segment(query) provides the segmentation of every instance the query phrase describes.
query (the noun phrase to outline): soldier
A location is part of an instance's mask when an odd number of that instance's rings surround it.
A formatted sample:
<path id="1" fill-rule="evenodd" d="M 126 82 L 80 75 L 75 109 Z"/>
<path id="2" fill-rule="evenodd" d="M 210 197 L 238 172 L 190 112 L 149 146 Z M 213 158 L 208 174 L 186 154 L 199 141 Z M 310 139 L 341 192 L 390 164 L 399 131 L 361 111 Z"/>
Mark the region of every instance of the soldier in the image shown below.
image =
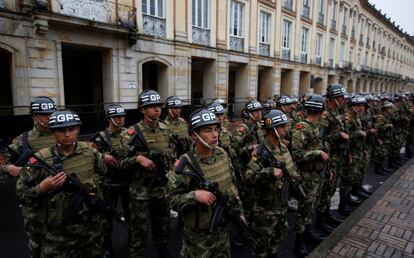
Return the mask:
<path id="1" fill-rule="evenodd" d="M 183 104 L 180 98 L 176 96 L 171 96 L 166 99 L 165 103 L 165 107 L 167 110 L 167 118 L 163 121 L 165 125 L 167 125 L 168 129 L 172 131 L 174 134 L 173 142 L 175 145 L 176 154 L 176 158 L 178 158 L 183 154 L 188 151 L 191 147 L 192 143 L 191 139 L 188 137 L 188 126 L 186 121 L 181 117 L 181 113 Z"/>
<path id="2" fill-rule="evenodd" d="M 304 104 L 307 115 L 305 120 L 297 124 L 293 131 L 292 150 L 293 157 L 297 165 L 301 179 L 301 183 L 306 195 L 306 200 L 299 203 L 298 210 L 296 214 L 296 250 L 299 256 L 306 256 L 308 252 L 305 242 L 305 238 L 309 241 L 321 243 L 322 238 L 311 231 L 313 210 L 318 203 L 318 199 L 320 196 L 324 180 L 329 181 L 331 175 L 329 171 L 328 162 L 329 156 L 327 148 L 322 141 L 321 128 L 319 128 L 319 121 L 325 108 L 323 96 L 317 95 L 311 95 Z M 318 214 L 318 218 L 325 227 L 330 227 L 325 220 L 327 216 Z"/>
<path id="3" fill-rule="evenodd" d="M 406 151 L 405 152 L 407 158 L 411 159 L 413 155 L 414 141 L 414 103 L 411 95 L 411 101 L 409 101 L 409 112 L 408 110 L 409 118 L 409 125 L 407 138 L 405 148 Z"/>
<path id="4" fill-rule="evenodd" d="M 223 117 L 222 126 L 221 124 L 222 129 L 224 127 L 228 130 L 230 130 L 229 126 L 229 122 L 226 110 L 227 106 L 227 104 L 225 100 L 221 98 L 217 98 L 213 100 L 212 103 L 217 103 L 221 105 L 224 109 L 225 111 Z"/>
<path id="5" fill-rule="evenodd" d="M 367 103 L 365 99 L 362 95 L 356 95 L 351 98 L 349 110 L 345 113 L 344 118 L 345 126 L 349 132 L 352 163 L 351 163 L 347 172 L 342 174 L 340 185 L 340 194 L 341 198 L 345 198 L 351 204 L 359 204 L 362 202 L 356 195 L 355 198 L 351 198 L 352 193 L 356 194 L 356 192 L 361 188 L 365 174 L 364 173 L 364 164 L 368 158 L 368 154 L 366 151 L 365 144 L 367 133 L 363 130 L 360 118 L 361 115 L 364 111 L 366 103 Z"/>
<path id="6" fill-rule="evenodd" d="M 129 218 L 129 181 L 125 173 L 120 172 L 117 166 L 118 162 L 116 150 L 117 150 L 120 143 L 120 139 L 126 134 L 127 129 L 124 126 L 126 113 L 123 107 L 117 104 L 114 104 L 107 107 L 105 111 L 105 115 L 108 125 L 104 131 L 100 131 L 98 136 L 94 142 L 97 143 L 99 152 L 106 154 L 105 161 L 108 167 L 108 171 L 105 175 L 102 181 L 104 199 L 113 207 L 117 207 L 118 200 L 120 197 L 123 211 L 127 218 Z M 104 253 L 104 257 L 113 257 L 112 230 L 113 228 L 112 221 L 105 221 L 103 228 L 103 236 L 104 241 L 103 245 Z"/>
<path id="7" fill-rule="evenodd" d="M 341 222 L 339 218 L 333 216 L 330 212 L 331 199 L 335 192 L 337 187 L 337 180 L 341 177 L 343 168 L 350 162 L 349 143 L 349 136 L 346 132 L 342 119 L 342 115 L 340 112 L 344 109 L 345 101 L 345 88 L 340 84 L 334 84 L 328 86 L 326 96 L 328 99 L 327 107 L 328 115 L 326 119 L 321 121 L 321 126 L 324 127 L 324 138 L 328 143 L 330 147 L 330 162 L 332 177 L 332 179 L 324 183 L 318 206 L 318 211 L 326 217 L 326 221 L 330 221 L 332 226 Z M 350 214 L 350 209 L 347 201 L 342 196 L 338 210 L 344 215 L 346 216 Z"/>
<path id="8" fill-rule="evenodd" d="M 392 135 L 393 125 L 389 119 L 390 111 L 394 105 L 390 102 L 387 101 L 382 104 L 381 112 L 378 113 L 376 117 L 375 128 L 379 129 L 378 130 L 378 143 L 375 147 L 373 157 L 373 161 L 375 168 L 375 173 L 379 175 L 387 175 L 392 172 L 386 169 L 383 165 L 385 159 L 388 153 L 389 146 L 392 142 Z"/>
<path id="9" fill-rule="evenodd" d="M 250 159 L 251 153 L 253 149 L 253 145 L 259 144 L 263 140 L 264 136 L 263 132 L 261 129 L 261 120 L 263 108 L 261 104 L 255 100 L 251 100 L 245 104 L 245 108 L 243 111 L 246 118 L 247 122 L 238 126 L 234 133 L 234 148 L 241 162 L 242 167 L 245 168 Z"/>
<path id="10" fill-rule="evenodd" d="M 40 96 L 33 99 L 30 105 L 30 111 L 34 124 L 34 128 L 16 137 L 10 146 L 12 148 L 19 153 L 22 154 L 26 151 L 36 152 L 44 148 L 51 146 L 55 144 L 55 140 L 48 128 L 48 124 L 50 116 L 56 110 L 56 106 L 53 100 L 48 97 L 44 97 Z M 25 229 L 29 239 L 29 249 L 31 257 L 40 257 L 41 244 L 44 238 L 42 227 L 43 227 L 44 215 L 41 206 L 33 207 L 29 204 L 22 206 L 22 213 L 24 220 Z M 3 175 L 7 177 L 17 177 L 21 169 L 22 168 L 9 163 L 2 166 Z"/>
<path id="11" fill-rule="evenodd" d="M 63 110 L 52 113 L 49 122 L 49 127 L 56 141 L 56 145 L 42 149 L 35 155 L 60 173 L 50 176 L 45 169 L 37 169 L 31 168 L 23 169 L 17 181 L 16 190 L 16 197 L 22 203 L 31 207 L 45 207 L 45 214 L 42 226 L 42 238 L 41 257 L 102 257 L 102 234 L 101 230 L 103 217 L 81 203 L 79 207 L 74 204 L 76 195 L 66 193 L 66 188 L 62 188 L 69 174 L 75 177 L 82 183 L 95 190 L 96 195 L 102 197 L 101 187 L 98 177 L 103 175 L 106 171 L 103 155 L 97 151 L 89 144 L 77 140 L 80 128 L 81 122 L 77 114 L 69 110 Z"/>
<path id="12" fill-rule="evenodd" d="M 276 102 L 272 99 L 268 99 L 263 103 L 263 107 L 265 111 L 275 109 L 276 107 Z"/>
<path id="13" fill-rule="evenodd" d="M 220 127 L 220 123 L 216 118 L 214 114 L 206 110 L 200 109 L 193 112 L 189 119 L 189 132 L 195 143 L 195 147 L 181 157 L 174 171 L 168 173 L 168 183 L 172 207 L 176 210 L 183 214 L 184 224 L 183 244 L 180 254 L 181 257 L 230 257 L 230 243 L 228 223 L 221 222 L 216 234 L 209 232 L 210 223 L 213 211 L 219 201 L 219 197 L 201 186 L 202 181 L 213 184 L 223 193 L 229 197 L 230 214 L 242 214 L 241 204 L 235 184 L 235 179 L 232 166 L 228 156 L 224 150 L 217 147 Z"/>
<path id="14" fill-rule="evenodd" d="M 171 142 L 171 133 L 165 124 L 160 122 L 159 118 L 161 114 L 161 107 L 163 103 L 160 95 L 155 90 L 145 90 L 138 97 L 138 106 L 139 110 L 143 115 L 143 120 L 129 128 L 126 133 L 121 139 L 121 143 L 119 147 L 119 152 L 120 168 L 127 171 L 131 174 L 130 191 L 130 210 L 131 214 L 130 221 L 131 229 L 130 252 L 130 257 L 143 257 L 145 248 L 150 232 L 152 233 L 153 238 L 159 257 L 168 257 L 168 252 L 167 245 L 170 208 L 167 198 L 166 185 L 167 178 L 164 173 L 172 168 L 172 161 L 174 157 L 174 151 Z"/>
<path id="15" fill-rule="evenodd" d="M 288 150 L 281 140 L 287 134 L 287 125 L 289 121 L 285 114 L 281 111 L 277 110 L 269 110 L 264 113 L 262 119 L 263 130 L 266 130 L 266 136 L 263 142 L 255 147 L 250 161 L 247 166 L 246 175 L 246 182 L 254 193 L 252 211 L 252 228 L 261 235 L 258 240 L 261 244 L 254 247 L 255 257 L 271 257 L 276 254 L 280 246 L 281 242 L 287 238 L 288 229 L 287 216 L 287 201 L 282 198 L 282 176 L 290 176 L 298 181 L 298 175 L 296 172 L 292 159 Z M 280 161 L 285 163 L 286 170 L 282 173 L 282 169 L 276 167 L 275 160 Z M 289 175 L 284 175 L 287 171 Z"/>
<path id="16" fill-rule="evenodd" d="M 408 113 L 408 107 L 405 102 L 405 95 L 402 93 L 396 93 L 394 99 L 395 103 L 394 107 L 394 111 L 391 117 L 391 120 L 394 126 L 394 135 L 393 144 L 389 147 L 391 147 L 390 151 L 389 156 L 390 161 L 397 166 L 403 165 L 407 160 L 407 159 L 400 156 L 400 150 L 402 146 L 406 140 L 408 133 L 409 122 Z"/>

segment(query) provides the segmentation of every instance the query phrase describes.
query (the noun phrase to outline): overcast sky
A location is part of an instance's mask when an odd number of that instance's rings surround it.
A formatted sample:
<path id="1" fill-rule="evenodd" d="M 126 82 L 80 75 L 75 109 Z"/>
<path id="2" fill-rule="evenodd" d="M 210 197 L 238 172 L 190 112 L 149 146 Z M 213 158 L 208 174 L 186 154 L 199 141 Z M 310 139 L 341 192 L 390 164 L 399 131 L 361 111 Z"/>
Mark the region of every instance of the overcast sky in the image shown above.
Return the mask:
<path id="1" fill-rule="evenodd" d="M 382 10 L 382 13 L 386 12 L 387 17 L 391 17 L 391 21 L 395 21 L 400 27 L 402 27 L 404 31 L 408 32 L 410 35 L 414 36 L 414 0 L 368 0 L 375 5 L 375 7 Z"/>

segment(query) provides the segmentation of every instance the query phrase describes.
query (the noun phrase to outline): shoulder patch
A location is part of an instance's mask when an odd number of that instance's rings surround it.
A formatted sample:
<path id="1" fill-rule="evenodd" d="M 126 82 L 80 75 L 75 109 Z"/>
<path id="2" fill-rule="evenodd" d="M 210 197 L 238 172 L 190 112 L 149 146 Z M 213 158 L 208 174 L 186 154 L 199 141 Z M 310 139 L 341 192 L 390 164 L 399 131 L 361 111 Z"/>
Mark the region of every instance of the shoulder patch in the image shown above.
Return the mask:
<path id="1" fill-rule="evenodd" d="M 178 166 L 180 163 L 180 159 L 176 159 L 174 163 L 174 167 L 178 167 Z"/>
<path id="2" fill-rule="evenodd" d="M 127 131 L 128 134 L 131 135 L 135 134 L 135 130 L 131 128 L 130 127 Z"/>
<path id="3" fill-rule="evenodd" d="M 38 161 L 35 157 L 31 157 L 29 160 L 29 163 L 32 164 L 32 165 L 37 163 Z"/>
<path id="4" fill-rule="evenodd" d="M 299 123 L 296 125 L 296 129 L 300 129 L 304 126 L 300 123 Z"/>

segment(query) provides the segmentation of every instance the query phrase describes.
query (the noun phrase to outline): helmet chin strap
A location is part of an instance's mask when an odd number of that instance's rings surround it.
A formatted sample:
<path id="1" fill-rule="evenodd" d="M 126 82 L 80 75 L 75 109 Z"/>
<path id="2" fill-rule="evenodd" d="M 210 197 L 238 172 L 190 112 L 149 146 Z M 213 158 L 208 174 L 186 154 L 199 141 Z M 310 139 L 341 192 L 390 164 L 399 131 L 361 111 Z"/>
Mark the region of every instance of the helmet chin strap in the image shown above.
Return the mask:
<path id="1" fill-rule="evenodd" d="M 168 113 L 170 114 L 171 118 L 177 118 L 172 112 L 170 107 L 169 109 L 168 107 Z"/>
<path id="2" fill-rule="evenodd" d="M 121 125 L 119 125 L 114 121 L 113 117 L 110 117 L 110 119 L 113 125 L 117 128 L 121 128 L 124 124 L 123 122 Z"/>
<path id="3" fill-rule="evenodd" d="M 249 117 L 255 122 L 257 122 L 255 118 L 252 116 L 250 112 L 248 112 Z"/>
<path id="4" fill-rule="evenodd" d="M 352 108 L 355 113 L 359 113 L 355 108 L 355 106 L 352 106 Z"/>
<path id="5" fill-rule="evenodd" d="M 334 100 L 338 107 L 343 106 L 341 105 L 340 104 L 337 99 L 336 97 Z"/>
<path id="6" fill-rule="evenodd" d="M 35 124 L 38 124 L 46 128 L 48 128 L 48 124 L 43 123 L 39 121 L 36 117 L 32 118 L 34 119 Z"/>
<path id="7" fill-rule="evenodd" d="M 210 145 L 206 142 L 194 131 L 194 133 L 196 136 L 205 147 L 211 150 L 215 149 L 216 148 Z"/>
<path id="8" fill-rule="evenodd" d="M 76 145 L 76 141 L 73 142 L 69 144 L 65 145 L 64 145 L 58 142 L 55 144 L 59 147 L 62 147 L 67 146 Z"/>
<path id="9" fill-rule="evenodd" d="M 157 122 L 159 119 L 160 118 L 157 118 L 153 119 L 149 117 L 146 115 L 144 115 L 146 119 L 153 123 Z"/>
<path id="10" fill-rule="evenodd" d="M 285 112 L 283 113 L 287 113 L 284 107 L 284 105 L 281 105 L 281 109 Z"/>

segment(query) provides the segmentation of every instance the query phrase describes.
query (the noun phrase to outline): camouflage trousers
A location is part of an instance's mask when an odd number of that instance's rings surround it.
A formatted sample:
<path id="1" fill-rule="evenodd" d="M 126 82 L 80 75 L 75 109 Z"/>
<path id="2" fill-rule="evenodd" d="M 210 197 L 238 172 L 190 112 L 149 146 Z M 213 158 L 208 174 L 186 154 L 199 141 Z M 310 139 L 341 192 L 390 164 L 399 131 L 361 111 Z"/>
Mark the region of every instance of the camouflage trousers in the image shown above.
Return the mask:
<path id="1" fill-rule="evenodd" d="M 129 209 L 129 189 L 128 185 L 122 185 L 118 186 L 103 186 L 103 196 L 106 202 L 112 206 L 112 207 L 117 208 L 118 200 L 120 197 L 124 216 L 129 221 L 130 214 Z M 103 226 L 104 245 L 111 243 L 111 237 L 113 228 L 112 221 L 105 219 Z"/>
<path id="2" fill-rule="evenodd" d="M 389 142 L 387 141 L 383 141 L 382 144 L 379 144 L 379 143 L 374 146 L 374 149 L 372 154 L 372 158 L 371 158 L 374 164 L 379 164 L 379 165 L 383 164 L 384 161 L 387 156 L 389 147 Z"/>
<path id="3" fill-rule="evenodd" d="M 212 258 L 210 257 L 219 258 L 226 258 L 231 256 L 230 247 L 230 241 L 229 226 L 220 228 L 217 234 L 209 233 L 208 229 L 206 230 L 194 229 L 190 229 L 184 226 L 183 239 L 183 243 L 182 248 L 180 252 L 180 257 L 191 258 Z"/>
<path id="4" fill-rule="evenodd" d="M 99 216 L 95 216 L 94 221 L 86 222 L 82 222 L 82 224 L 66 225 L 68 226 L 58 225 L 51 225 L 48 229 L 43 242 L 42 253 L 42 258 L 76 258 L 80 257 L 97 258 L 102 257 L 102 218 Z"/>
<path id="5" fill-rule="evenodd" d="M 152 234 L 154 243 L 158 250 L 161 248 L 166 248 L 168 238 L 169 218 L 170 212 L 168 200 L 164 197 L 159 199 L 142 200 L 132 199 L 130 201 L 130 212 L 131 216 L 130 221 L 131 230 L 130 247 L 130 258 L 140 257 L 144 257 L 145 247 L 151 232 Z"/>
<path id="6" fill-rule="evenodd" d="M 269 212 L 265 212 L 261 210 L 255 210 L 254 208 L 253 213 L 252 228 L 261 236 L 257 240 L 260 245 L 254 248 L 255 257 L 270 257 L 275 254 L 278 250 L 282 242 L 286 239 L 289 228 L 286 214 L 287 210 L 281 211 L 278 214 L 273 211 Z"/>
<path id="7" fill-rule="evenodd" d="M 363 153 L 361 152 L 356 153 L 354 152 L 352 156 L 352 162 L 350 165 L 348 170 L 344 171 L 344 172 L 341 177 L 340 186 L 340 196 L 346 198 L 350 197 L 353 188 L 354 189 L 359 189 L 362 184 L 363 179 L 365 175 L 363 172 L 364 164 L 363 158 Z"/>
<path id="8" fill-rule="evenodd" d="M 392 144 L 389 145 L 390 149 L 389 150 L 389 154 L 391 158 L 393 158 L 399 155 L 400 151 L 401 148 L 406 139 L 406 134 L 402 132 L 398 132 L 400 133 L 396 133 L 392 139 Z"/>
<path id="9" fill-rule="evenodd" d="M 324 181 L 323 183 L 324 178 L 321 176 L 321 172 L 301 172 L 301 184 L 304 191 L 306 195 L 306 201 L 299 201 L 297 210 L 295 218 L 296 224 L 296 232 L 300 234 L 304 232 L 306 226 L 312 224 L 312 216 L 314 208 L 318 205 L 318 198 L 320 201 L 323 188 Z"/>
<path id="10" fill-rule="evenodd" d="M 330 161 L 330 171 L 332 174 L 332 178 L 330 179 L 326 177 L 323 183 L 322 189 L 317 206 L 318 211 L 324 213 L 330 210 L 331 203 L 331 199 L 335 193 L 337 187 L 338 181 L 341 176 L 343 172 L 344 167 L 346 163 L 344 157 L 340 154 L 335 154 L 335 153 L 330 156 L 331 163 Z"/>
<path id="11" fill-rule="evenodd" d="M 27 235 L 29 239 L 29 243 L 28 244 L 30 256 L 32 258 L 36 258 L 41 257 L 41 251 L 42 243 L 44 238 L 43 227 L 45 219 L 43 213 L 40 209 L 29 207 L 24 206 L 22 209 L 22 214 L 24 218 L 24 224 Z"/>

